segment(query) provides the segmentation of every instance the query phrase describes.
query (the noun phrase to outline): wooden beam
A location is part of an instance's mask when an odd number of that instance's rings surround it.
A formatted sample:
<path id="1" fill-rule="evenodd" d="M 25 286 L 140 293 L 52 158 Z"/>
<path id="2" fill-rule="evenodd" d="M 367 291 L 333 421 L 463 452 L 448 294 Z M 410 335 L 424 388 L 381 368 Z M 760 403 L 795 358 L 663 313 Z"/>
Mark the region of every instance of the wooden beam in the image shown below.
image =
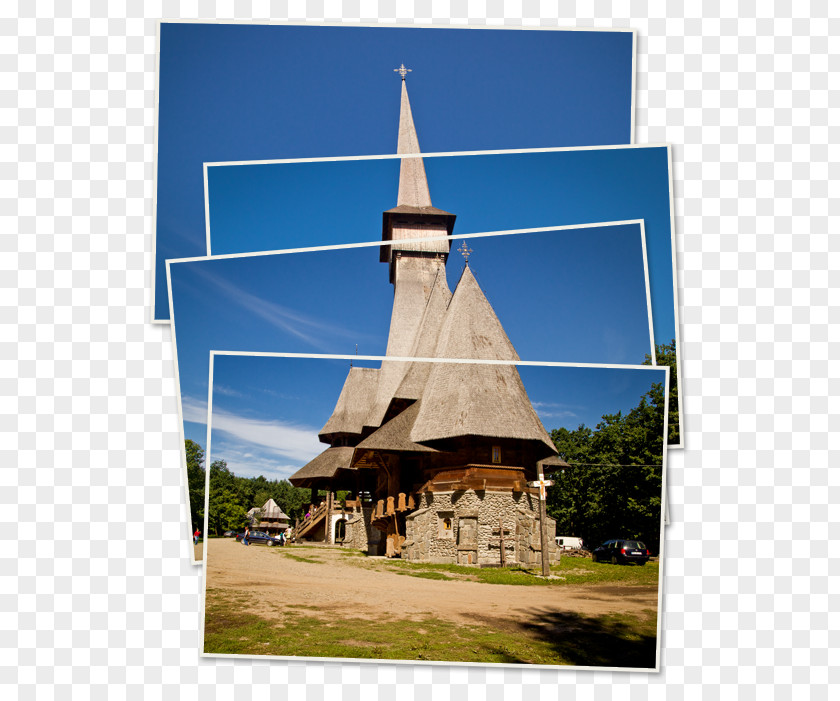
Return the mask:
<path id="1" fill-rule="evenodd" d="M 327 491 L 325 504 L 324 527 L 325 532 L 324 537 L 324 543 L 328 544 L 332 543 L 332 530 L 331 526 L 332 504 L 333 497 L 332 488 L 332 483 L 330 482 L 327 486 Z"/>

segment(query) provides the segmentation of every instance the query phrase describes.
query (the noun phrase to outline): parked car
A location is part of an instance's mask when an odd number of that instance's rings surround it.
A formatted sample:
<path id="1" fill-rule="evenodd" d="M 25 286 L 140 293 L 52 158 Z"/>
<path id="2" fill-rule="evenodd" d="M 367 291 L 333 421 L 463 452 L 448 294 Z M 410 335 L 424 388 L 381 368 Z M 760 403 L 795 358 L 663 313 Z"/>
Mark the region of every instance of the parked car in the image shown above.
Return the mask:
<path id="1" fill-rule="evenodd" d="M 268 533 L 259 531 L 251 531 L 248 537 L 249 544 L 265 544 L 269 546 L 281 545 L 281 540 Z M 237 533 L 235 537 L 237 542 L 241 542 L 244 533 Z"/>
<path id="2" fill-rule="evenodd" d="M 562 550 L 566 550 L 579 549 L 583 548 L 583 542 L 580 537 L 566 536 L 556 536 L 555 541 L 558 547 Z"/>
<path id="3" fill-rule="evenodd" d="M 238 534 L 234 531 L 229 530 L 224 533 L 224 537 L 234 537 Z"/>
<path id="4" fill-rule="evenodd" d="M 643 542 L 637 540 L 621 539 L 613 539 L 605 542 L 593 550 L 591 555 L 593 562 L 599 562 L 608 561 L 614 564 L 622 564 L 635 563 L 641 566 L 645 564 L 650 558 L 650 552 Z"/>

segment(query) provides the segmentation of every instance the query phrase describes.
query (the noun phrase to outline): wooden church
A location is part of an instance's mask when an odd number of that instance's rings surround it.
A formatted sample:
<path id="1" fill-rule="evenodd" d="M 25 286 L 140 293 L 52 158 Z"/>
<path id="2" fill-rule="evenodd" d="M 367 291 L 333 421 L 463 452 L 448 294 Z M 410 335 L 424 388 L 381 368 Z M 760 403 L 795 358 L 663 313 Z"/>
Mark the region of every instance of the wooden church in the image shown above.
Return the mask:
<path id="1" fill-rule="evenodd" d="M 297 529 L 297 538 L 339 542 L 372 553 L 428 562 L 490 565 L 540 562 L 539 491 L 527 485 L 538 476 L 539 465 L 564 466 L 530 402 L 515 365 L 384 360 L 379 369 L 351 367 L 333 412 L 318 435 L 329 447 L 290 478 L 293 485 L 326 491 L 326 499 Z M 422 157 L 401 158 L 397 206 L 383 213 L 383 242 L 380 260 L 388 264 L 394 297 L 386 357 L 516 361 L 519 357 L 470 269 L 466 245 L 462 246 L 466 263 L 454 292 L 448 288 L 445 268 L 452 241 L 438 238 L 451 234 L 456 216 L 432 205 Z M 398 154 L 421 154 L 405 84 L 406 69 L 400 68 L 402 78 Z M 356 498 L 335 504 L 334 490 L 349 490 Z M 554 522 L 549 520 L 549 545 L 554 556 Z"/>

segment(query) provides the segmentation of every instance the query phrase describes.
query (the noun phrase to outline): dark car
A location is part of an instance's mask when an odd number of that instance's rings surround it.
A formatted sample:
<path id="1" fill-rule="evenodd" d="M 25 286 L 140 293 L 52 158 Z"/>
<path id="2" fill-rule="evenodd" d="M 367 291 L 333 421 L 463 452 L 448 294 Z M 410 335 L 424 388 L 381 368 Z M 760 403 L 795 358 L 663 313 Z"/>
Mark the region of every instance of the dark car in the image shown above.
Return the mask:
<path id="1" fill-rule="evenodd" d="M 613 539 L 605 542 L 593 550 L 591 555 L 593 562 L 602 562 L 607 561 L 613 564 L 622 564 L 635 563 L 641 566 L 645 564 L 650 558 L 650 552 L 643 542 L 637 540 L 623 539 Z"/>
<path id="2" fill-rule="evenodd" d="M 251 544 L 265 544 L 269 546 L 281 545 L 281 540 L 268 533 L 259 531 L 254 531 L 249 533 L 248 538 L 248 542 Z M 241 542 L 244 534 L 237 533 L 235 537 L 238 542 Z"/>

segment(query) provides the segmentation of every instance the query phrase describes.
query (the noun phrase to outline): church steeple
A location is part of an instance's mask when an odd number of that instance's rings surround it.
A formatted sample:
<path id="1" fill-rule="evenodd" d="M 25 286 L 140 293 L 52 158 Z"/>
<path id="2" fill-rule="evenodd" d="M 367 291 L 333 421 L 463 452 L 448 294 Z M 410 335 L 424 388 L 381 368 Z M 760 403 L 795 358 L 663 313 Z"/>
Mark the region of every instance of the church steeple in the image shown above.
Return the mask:
<path id="1" fill-rule="evenodd" d="M 399 185 L 397 205 L 409 206 L 421 208 L 432 206 L 423 160 L 419 158 L 401 158 Z M 403 76 L 402 83 L 397 155 L 421 153 L 411 110 L 405 79 Z"/>
<path id="2" fill-rule="evenodd" d="M 395 280 L 395 263 L 403 254 L 412 257 L 438 257 L 445 261 L 450 249 L 450 241 L 423 242 L 408 244 L 399 240 L 437 237 L 451 234 L 456 216 L 432 206 L 429 188 L 407 91 L 405 75 L 412 70 L 402 65 L 396 71 L 401 75 L 401 100 L 397 150 L 398 155 L 409 157 L 400 158 L 400 171 L 397 201 L 397 206 L 383 213 L 383 241 L 393 241 L 394 245 L 381 247 L 380 260 L 389 263 L 390 279 Z"/>

